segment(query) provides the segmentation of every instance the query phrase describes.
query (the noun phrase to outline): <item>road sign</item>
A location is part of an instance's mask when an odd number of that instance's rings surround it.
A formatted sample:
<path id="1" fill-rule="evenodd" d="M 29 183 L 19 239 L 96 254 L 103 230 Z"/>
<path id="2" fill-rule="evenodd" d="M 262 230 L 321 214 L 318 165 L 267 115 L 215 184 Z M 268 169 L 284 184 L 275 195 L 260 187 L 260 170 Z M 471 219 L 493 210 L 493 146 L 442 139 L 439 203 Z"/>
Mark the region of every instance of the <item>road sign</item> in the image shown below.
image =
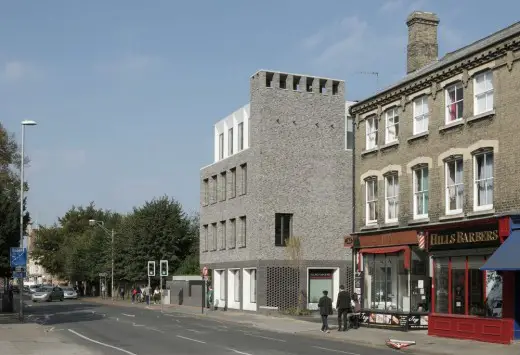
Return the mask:
<path id="1" fill-rule="evenodd" d="M 205 265 L 204 268 L 202 270 L 202 275 L 206 277 L 208 274 L 208 269 Z"/>
<path id="2" fill-rule="evenodd" d="M 168 260 L 160 260 L 160 276 L 163 276 L 167 277 L 168 275 Z"/>
<path id="3" fill-rule="evenodd" d="M 14 269 L 15 272 L 26 272 L 26 267 L 24 266 L 16 266 Z"/>
<path id="4" fill-rule="evenodd" d="M 11 277 L 21 279 L 26 277 L 26 272 L 13 272 L 13 276 Z"/>
<path id="5" fill-rule="evenodd" d="M 156 273 L 155 270 L 155 261 L 148 261 L 148 276 L 150 277 L 154 277 Z"/>
<path id="6" fill-rule="evenodd" d="M 27 263 L 27 250 L 24 248 L 20 248 L 16 247 L 18 248 L 10 248 L 10 263 L 11 267 L 15 267 L 19 266 L 26 267 Z"/>

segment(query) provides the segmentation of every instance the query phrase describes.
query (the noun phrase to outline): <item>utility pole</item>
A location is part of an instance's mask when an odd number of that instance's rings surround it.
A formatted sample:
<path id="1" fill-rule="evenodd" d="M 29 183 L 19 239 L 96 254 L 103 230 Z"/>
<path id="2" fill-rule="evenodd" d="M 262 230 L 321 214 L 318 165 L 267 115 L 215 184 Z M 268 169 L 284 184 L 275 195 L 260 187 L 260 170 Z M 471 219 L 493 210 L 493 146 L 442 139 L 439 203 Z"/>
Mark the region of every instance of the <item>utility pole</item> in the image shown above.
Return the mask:
<path id="1" fill-rule="evenodd" d="M 111 294 L 112 298 L 112 302 L 114 302 L 114 235 L 115 233 L 113 228 L 111 231 L 111 282 L 112 290 Z"/>

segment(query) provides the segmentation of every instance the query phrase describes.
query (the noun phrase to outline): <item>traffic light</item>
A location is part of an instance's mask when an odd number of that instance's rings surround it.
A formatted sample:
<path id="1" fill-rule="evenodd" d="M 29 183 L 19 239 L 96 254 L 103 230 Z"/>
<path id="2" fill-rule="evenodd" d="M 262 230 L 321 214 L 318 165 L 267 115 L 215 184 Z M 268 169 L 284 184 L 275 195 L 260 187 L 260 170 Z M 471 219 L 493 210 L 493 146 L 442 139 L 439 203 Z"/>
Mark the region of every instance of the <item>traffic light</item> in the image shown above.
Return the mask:
<path id="1" fill-rule="evenodd" d="M 160 260 L 160 276 L 168 276 L 168 260 Z"/>
<path id="2" fill-rule="evenodd" d="M 148 276 L 150 277 L 154 277 L 155 275 L 155 261 L 148 261 Z"/>

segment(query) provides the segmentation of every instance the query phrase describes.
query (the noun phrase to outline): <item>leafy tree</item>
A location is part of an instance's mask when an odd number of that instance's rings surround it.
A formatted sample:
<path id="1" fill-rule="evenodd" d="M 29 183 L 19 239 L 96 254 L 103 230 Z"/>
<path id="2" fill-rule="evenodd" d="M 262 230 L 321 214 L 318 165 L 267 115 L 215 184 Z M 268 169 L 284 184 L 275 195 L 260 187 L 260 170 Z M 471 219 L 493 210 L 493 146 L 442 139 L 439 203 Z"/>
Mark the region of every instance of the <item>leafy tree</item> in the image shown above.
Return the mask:
<path id="1" fill-rule="evenodd" d="M 192 216 L 189 220 L 190 226 L 190 230 L 189 235 L 191 246 L 189 249 L 189 254 L 181 261 L 179 266 L 175 272 L 176 275 L 200 275 L 199 250 L 199 233 L 200 229 L 199 222 L 199 214 Z"/>
<path id="2" fill-rule="evenodd" d="M 0 276 L 10 276 L 9 248 L 19 246 L 20 240 L 20 231 L 19 227 L 20 213 L 20 178 L 16 171 L 20 165 L 20 155 L 18 152 L 18 146 L 13 135 L 9 134 L 0 123 Z M 29 221 L 29 214 L 24 212 L 24 229 Z M 24 207 L 26 203 L 26 199 L 24 199 Z M 29 187 L 25 185 L 26 191 Z M 28 159 L 24 161 L 28 163 Z"/>

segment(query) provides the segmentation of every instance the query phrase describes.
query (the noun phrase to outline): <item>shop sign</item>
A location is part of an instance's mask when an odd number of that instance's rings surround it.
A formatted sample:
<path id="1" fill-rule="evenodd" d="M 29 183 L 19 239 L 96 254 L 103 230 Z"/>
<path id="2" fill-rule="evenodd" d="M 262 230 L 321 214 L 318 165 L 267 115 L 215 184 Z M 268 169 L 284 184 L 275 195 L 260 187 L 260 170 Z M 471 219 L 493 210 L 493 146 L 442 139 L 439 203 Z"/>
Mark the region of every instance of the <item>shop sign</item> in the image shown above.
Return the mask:
<path id="1" fill-rule="evenodd" d="M 332 271 L 326 270 L 309 270 L 309 278 L 312 279 L 332 279 L 333 275 Z"/>
<path id="2" fill-rule="evenodd" d="M 428 329 L 428 316 L 424 315 L 409 315 L 408 318 L 408 325 L 409 329 L 418 330 L 424 329 Z"/>
<path id="3" fill-rule="evenodd" d="M 344 247 L 348 248 L 352 248 L 354 245 L 354 237 L 350 235 L 344 237 Z"/>
<path id="4" fill-rule="evenodd" d="M 429 250 L 445 250 L 457 248 L 460 249 L 468 248 L 491 247 L 496 247 L 500 245 L 498 226 L 494 225 L 490 225 L 488 226 L 477 226 L 461 229 L 434 231 L 436 232 L 429 232 L 428 239 Z"/>
<path id="5" fill-rule="evenodd" d="M 361 313 L 361 321 L 363 325 L 368 326 L 395 328 L 400 328 L 403 330 L 411 329 L 412 330 L 421 330 L 428 329 L 428 316 L 422 315 L 417 315 L 394 313 L 381 313 L 366 311 Z"/>

